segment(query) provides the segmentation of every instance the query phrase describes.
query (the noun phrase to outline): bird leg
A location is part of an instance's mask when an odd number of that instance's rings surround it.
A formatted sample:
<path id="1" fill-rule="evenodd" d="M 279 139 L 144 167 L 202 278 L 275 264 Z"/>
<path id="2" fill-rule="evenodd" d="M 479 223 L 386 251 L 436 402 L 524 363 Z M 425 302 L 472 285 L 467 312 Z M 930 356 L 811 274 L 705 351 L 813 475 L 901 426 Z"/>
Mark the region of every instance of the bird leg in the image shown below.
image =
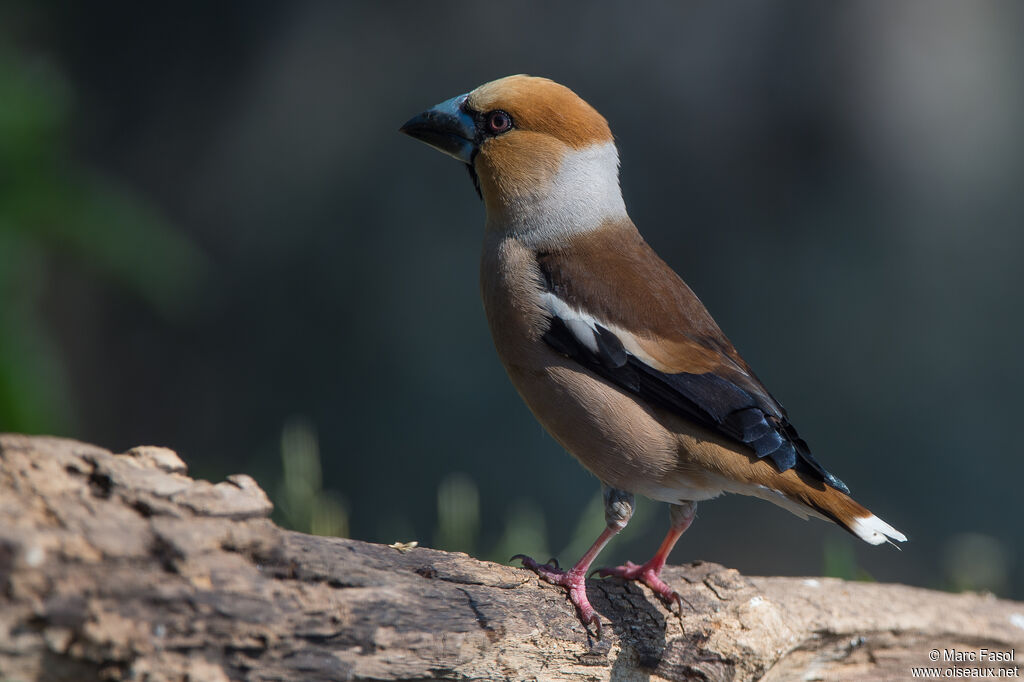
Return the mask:
<path id="1" fill-rule="evenodd" d="M 532 570 L 544 581 L 567 588 L 571 603 L 576 607 L 579 616 L 585 627 L 592 624 L 595 628 L 597 636 L 600 637 L 601 629 L 599 617 L 587 598 L 585 583 L 587 572 L 596 557 L 610 540 L 626 526 L 633 513 L 634 507 L 634 496 L 630 493 L 603 485 L 603 495 L 605 507 L 606 527 L 594 543 L 572 568 L 565 570 L 560 569 L 554 559 L 545 564 L 539 564 L 533 559 L 524 555 L 515 555 L 511 560 L 520 559 L 525 568 Z"/>
<path id="2" fill-rule="evenodd" d="M 594 572 L 603 577 L 615 576 L 629 580 L 637 580 L 648 586 L 670 606 L 674 601 L 679 607 L 681 614 L 682 608 L 680 595 L 660 578 L 660 573 L 666 562 L 669 555 L 679 538 L 690 525 L 695 515 L 696 502 L 686 502 L 679 505 L 670 505 L 671 526 L 666 536 L 654 556 L 642 566 L 629 561 L 623 565 L 611 568 L 601 568 Z"/>

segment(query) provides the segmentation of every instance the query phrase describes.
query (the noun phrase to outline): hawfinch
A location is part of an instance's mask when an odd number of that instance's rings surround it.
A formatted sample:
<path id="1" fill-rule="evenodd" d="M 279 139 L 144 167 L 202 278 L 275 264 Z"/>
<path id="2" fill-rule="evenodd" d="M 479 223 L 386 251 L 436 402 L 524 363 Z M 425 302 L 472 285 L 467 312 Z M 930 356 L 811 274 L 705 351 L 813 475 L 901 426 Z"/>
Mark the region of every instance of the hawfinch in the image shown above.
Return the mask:
<path id="1" fill-rule="evenodd" d="M 487 210 L 480 273 L 484 307 L 497 352 L 519 394 L 548 432 L 602 482 L 607 528 L 569 571 L 520 555 L 516 557 L 545 580 L 565 587 L 584 624 L 601 625 L 584 589 L 587 570 L 600 551 L 631 519 L 636 493 L 670 504 L 671 529 L 651 561 L 597 570 L 598 574 L 642 581 L 669 604 L 680 596 L 658 576 L 673 546 L 693 520 L 697 503 L 727 492 L 760 497 L 805 518 L 812 516 L 832 521 L 870 544 L 907 538 L 851 498 L 847 486 L 819 463 L 791 424 L 784 409 L 766 389 L 688 286 L 646 243 L 627 214 L 619 186 L 617 150 L 606 119 L 568 88 L 543 78 L 515 75 L 494 81 L 446 101 L 406 122 L 401 131 L 465 163 Z"/>

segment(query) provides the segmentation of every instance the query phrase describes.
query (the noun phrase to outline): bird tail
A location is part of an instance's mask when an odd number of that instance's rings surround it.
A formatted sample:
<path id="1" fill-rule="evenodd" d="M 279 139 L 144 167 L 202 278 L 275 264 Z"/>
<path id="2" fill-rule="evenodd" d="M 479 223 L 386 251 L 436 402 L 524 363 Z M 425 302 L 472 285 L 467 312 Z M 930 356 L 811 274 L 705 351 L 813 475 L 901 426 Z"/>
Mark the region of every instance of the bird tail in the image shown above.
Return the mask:
<path id="1" fill-rule="evenodd" d="M 832 521 L 869 544 L 877 545 L 887 542 L 906 542 L 907 536 L 876 516 L 846 493 L 823 480 L 819 472 L 802 470 L 792 467 L 780 472 L 772 462 L 752 456 L 751 452 L 729 447 L 723 443 L 715 449 L 690 447 L 681 450 L 689 457 L 701 456 L 697 463 L 716 476 L 710 482 L 721 485 L 722 491 L 758 497 L 771 502 L 803 518 L 810 516 Z M 706 456 L 709 451 L 714 457 Z"/>
<path id="2" fill-rule="evenodd" d="M 813 480 L 809 475 L 790 470 L 780 473 L 771 471 L 768 476 L 740 482 L 735 477 L 723 487 L 726 491 L 759 497 L 775 504 L 803 518 L 812 516 L 832 521 L 857 537 L 873 545 L 907 541 L 905 535 L 878 517 L 847 494 L 819 480 Z M 759 469 L 762 462 L 755 464 Z"/>
<path id="3" fill-rule="evenodd" d="M 809 486 L 801 480 L 797 485 L 787 486 L 782 492 L 790 499 L 833 521 L 854 535 L 871 544 L 876 545 L 886 542 L 905 542 L 907 537 L 846 494 L 828 485 Z"/>

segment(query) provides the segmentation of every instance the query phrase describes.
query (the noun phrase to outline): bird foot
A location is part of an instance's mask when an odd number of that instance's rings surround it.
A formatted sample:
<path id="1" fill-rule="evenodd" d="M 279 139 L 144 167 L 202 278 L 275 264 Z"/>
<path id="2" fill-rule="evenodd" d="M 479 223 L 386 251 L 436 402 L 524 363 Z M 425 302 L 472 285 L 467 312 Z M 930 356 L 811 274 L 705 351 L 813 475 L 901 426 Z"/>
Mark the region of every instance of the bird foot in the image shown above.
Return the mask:
<path id="1" fill-rule="evenodd" d="M 576 608 L 579 617 L 585 628 L 593 624 L 598 639 L 601 635 L 601 627 L 600 620 L 595 610 L 591 605 L 586 594 L 584 571 L 577 571 L 575 567 L 567 571 L 559 568 L 556 560 L 552 559 L 547 563 L 541 564 L 526 555 L 519 554 L 512 557 L 509 561 L 521 560 L 524 567 L 534 572 L 542 579 L 552 584 L 564 587 L 568 592 L 569 599 Z"/>
<path id="2" fill-rule="evenodd" d="M 636 580 L 646 585 L 661 598 L 670 607 L 674 602 L 678 607 L 680 615 L 682 611 L 682 602 L 679 594 L 660 578 L 661 565 L 655 566 L 651 561 L 640 566 L 628 560 L 624 565 L 614 567 L 597 569 L 593 572 L 602 577 L 619 577 L 626 580 Z"/>

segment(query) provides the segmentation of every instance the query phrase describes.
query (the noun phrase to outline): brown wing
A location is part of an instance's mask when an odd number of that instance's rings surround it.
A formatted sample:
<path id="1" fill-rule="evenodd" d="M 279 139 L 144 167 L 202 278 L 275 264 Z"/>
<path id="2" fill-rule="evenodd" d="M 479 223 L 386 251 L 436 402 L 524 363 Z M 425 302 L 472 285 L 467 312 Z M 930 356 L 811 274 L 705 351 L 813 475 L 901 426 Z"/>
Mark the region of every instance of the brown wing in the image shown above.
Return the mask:
<path id="1" fill-rule="evenodd" d="M 648 247 L 631 222 L 627 221 L 574 237 L 561 249 L 538 253 L 537 258 L 547 291 L 559 302 L 550 309 L 552 317 L 546 339 L 555 349 L 623 388 L 751 447 L 759 457 L 770 457 L 781 472 L 795 466 L 848 493 L 845 485 L 819 465 L 789 422 L 785 411 L 757 378 L 689 287 Z"/>

